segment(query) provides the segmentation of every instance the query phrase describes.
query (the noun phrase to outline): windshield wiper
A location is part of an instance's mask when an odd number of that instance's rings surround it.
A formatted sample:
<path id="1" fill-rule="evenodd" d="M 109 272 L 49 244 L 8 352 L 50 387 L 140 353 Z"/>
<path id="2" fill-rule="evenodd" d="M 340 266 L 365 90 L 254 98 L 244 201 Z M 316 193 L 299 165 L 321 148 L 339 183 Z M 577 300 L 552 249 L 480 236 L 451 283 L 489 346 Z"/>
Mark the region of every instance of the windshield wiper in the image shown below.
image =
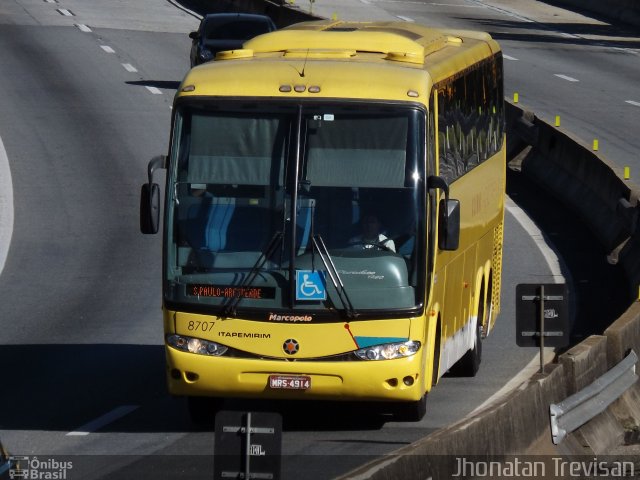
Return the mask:
<path id="1" fill-rule="evenodd" d="M 350 300 L 341 278 L 334 264 L 330 254 L 322 238 L 319 234 L 317 234 L 312 236 L 313 244 L 317 250 L 324 265 L 328 272 L 332 282 L 337 292 L 341 302 L 349 318 L 356 318 L 360 315 L 353 306 Z"/>
<path id="2" fill-rule="evenodd" d="M 249 272 L 249 273 L 239 287 L 240 291 L 244 288 L 248 287 L 253 282 L 267 260 L 271 257 L 282 241 L 283 237 L 282 232 L 276 232 L 267 246 Z M 236 296 L 231 299 L 224 308 L 223 313 L 223 317 L 236 316 L 236 310 L 237 306 L 243 297 L 241 296 Z"/>

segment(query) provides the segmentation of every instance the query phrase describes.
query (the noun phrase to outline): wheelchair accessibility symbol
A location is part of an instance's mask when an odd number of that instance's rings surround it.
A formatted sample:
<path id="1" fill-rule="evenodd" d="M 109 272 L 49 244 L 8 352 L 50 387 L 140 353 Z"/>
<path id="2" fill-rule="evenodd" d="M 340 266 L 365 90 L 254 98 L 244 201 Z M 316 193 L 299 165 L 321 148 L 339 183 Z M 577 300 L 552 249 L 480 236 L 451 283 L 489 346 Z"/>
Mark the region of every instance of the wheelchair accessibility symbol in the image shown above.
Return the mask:
<path id="1" fill-rule="evenodd" d="M 324 273 L 325 272 L 308 270 L 296 270 L 296 300 L 308 300 L 313 301 L 322 300 L 326 300 L 326 287 Z"/>

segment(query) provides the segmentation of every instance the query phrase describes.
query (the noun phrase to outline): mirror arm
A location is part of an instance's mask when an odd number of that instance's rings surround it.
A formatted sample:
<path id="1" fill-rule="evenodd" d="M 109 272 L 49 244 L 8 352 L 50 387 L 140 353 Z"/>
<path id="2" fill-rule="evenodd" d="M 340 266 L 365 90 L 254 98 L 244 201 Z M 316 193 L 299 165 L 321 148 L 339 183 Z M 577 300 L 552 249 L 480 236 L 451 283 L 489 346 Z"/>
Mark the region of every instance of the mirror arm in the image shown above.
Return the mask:
<path id="1" fill-rule="evenodd" d="M 439 189 L 443 190 L 445 197 L 445 201 L 449 201 L 449 186 L 443 178 L 439 176 L 432 175 L 427 178 L 427 189 Z"/>
<path id="2" fill-rule="evenodd" d="M 148 166 L 148 182 L 150 186 L 153 182 L 153 177 L 154 171 L 158 169 L 158 168 L 165 169 L 167 168 L 167 155 L 159 155 L 154 157 L 149 161 Z"/>

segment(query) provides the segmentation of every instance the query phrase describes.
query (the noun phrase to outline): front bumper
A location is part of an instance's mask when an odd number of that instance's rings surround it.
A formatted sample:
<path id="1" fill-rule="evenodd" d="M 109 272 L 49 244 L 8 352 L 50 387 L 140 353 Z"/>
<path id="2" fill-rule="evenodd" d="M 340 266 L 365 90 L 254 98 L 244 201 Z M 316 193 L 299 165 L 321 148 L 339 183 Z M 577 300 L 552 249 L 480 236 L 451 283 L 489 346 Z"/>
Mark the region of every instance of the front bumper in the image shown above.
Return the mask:
<path id="1" fill-rule="evenodd" d="M 285 361 L 266 359 L 248 359 L 217 357 L 188 353 L 166 346 L 168 390 L 174 395 L 225 397 L 347 401 L 361 400 L 372 401 L 416 401 L 421 399 L 426 390 L 423 372 L 422 349 L 410 357 L 390 360 L 370 361 Z M 305 390 L 290 390 L 269 388 L 269 375 L 303 375 L 311 378 L 311 387 Z"/>

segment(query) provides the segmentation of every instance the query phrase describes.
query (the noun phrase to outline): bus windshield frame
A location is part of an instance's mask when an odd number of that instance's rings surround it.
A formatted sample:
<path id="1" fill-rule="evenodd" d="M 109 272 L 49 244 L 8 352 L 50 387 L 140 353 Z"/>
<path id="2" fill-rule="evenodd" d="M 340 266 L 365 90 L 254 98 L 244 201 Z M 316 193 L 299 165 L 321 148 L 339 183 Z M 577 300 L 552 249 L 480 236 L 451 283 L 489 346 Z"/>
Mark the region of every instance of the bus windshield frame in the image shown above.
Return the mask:
<path id="1" fill-rule="evenodd" d="M 422 315 L 426 299 L 427 198 L 426 189 L 427 169 L 427 113 L 423 105 L 409 103 L 342 101 L 285 102 L 260 99 L 207 99 L 190 97 L 176 101 L 167 182 L 163 288 L 165 306 L 172 310 L 232 317 L 268 320 L 271 315 L 283 315 L 302 320 L 338 321 L 346 317 L 393 318 Z"/>

